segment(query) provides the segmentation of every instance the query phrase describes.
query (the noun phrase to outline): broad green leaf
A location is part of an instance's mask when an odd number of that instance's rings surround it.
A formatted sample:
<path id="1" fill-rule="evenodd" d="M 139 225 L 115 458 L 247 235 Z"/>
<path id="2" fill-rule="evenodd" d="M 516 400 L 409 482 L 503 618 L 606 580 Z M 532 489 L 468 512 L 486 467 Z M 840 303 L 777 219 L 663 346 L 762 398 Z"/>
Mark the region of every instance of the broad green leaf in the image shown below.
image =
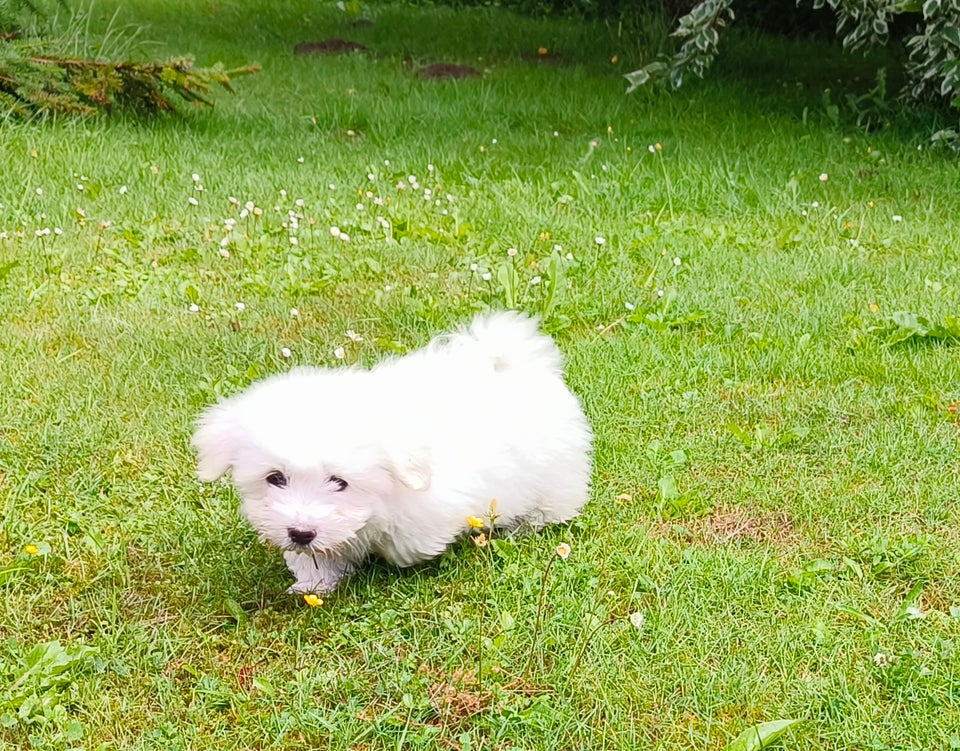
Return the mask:
<path id="1" fill-rule="evenodd" d="M 789 720 L 777 720 L 758 724 L 745 730 L 733 741 L 725 747 L 725 751 L 756 751 L 767 748 L 793 726 L 801 722 L 800 718 Z"/>
<path id="2" fill-rule="evenodd" d="M 669 501 L 679 498 L 680 494 L 675 479 L 673 475 L 663 475 L 658 481 L 659 492 L 662 500 Z"/>

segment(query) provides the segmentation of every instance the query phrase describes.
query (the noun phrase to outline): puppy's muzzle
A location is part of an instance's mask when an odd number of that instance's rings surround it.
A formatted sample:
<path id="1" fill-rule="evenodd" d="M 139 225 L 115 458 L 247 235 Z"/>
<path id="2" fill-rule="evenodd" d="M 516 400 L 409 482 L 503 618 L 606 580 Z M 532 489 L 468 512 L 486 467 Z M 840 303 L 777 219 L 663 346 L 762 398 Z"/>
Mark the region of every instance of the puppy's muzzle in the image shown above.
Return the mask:
<path id="1" fill-rule="evenodd" d="M 316 532 L 312 530 L 289 528 L 287 531 L 289 539 L 295 544 L 301 546 L 307 546 L 316 538 Z"/>

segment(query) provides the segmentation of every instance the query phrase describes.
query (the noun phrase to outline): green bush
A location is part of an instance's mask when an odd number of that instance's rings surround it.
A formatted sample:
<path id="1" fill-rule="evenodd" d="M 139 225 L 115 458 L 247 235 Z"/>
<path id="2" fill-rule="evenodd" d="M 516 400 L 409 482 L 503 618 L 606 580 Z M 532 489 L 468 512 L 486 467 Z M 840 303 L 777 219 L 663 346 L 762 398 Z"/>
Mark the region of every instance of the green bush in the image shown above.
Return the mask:
<path id="1" fill-rule="evenodd" d="M 892 44 L 903 44 L 907 54 L 905 71 L 907 83 L 900 95 L 909 99 L 939 103 L 956 108 L 960 107 L 960 0 L 812 0 L 811 9 L 822 12 L 833 11 L 836 19 L 836 32 L 847 52 L 861 51 Z M 630 91 L 648 83 L 659 83 L 678 88 L 688 72 L 702 77 L 718 54 L 721 31 L 734 19 L 734 8 L 741 4 L 732 0 L 702 0 L 678 21 L 672 35 L 679 44 L 673 56 L 664 56 L 626 75 Z M 941 131 L 937 137 L 957 141 L 957 131 Z M 746 3 L 755 8 L 757 3 Z"/>

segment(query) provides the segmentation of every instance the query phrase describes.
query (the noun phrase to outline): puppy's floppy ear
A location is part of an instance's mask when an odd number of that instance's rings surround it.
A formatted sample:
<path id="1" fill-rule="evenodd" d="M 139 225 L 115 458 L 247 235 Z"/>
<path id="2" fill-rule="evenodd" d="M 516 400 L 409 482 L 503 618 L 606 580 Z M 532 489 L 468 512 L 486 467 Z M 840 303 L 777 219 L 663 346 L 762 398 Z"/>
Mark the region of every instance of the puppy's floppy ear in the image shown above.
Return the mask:
<path id="1" fill-rule="evenodd" d="M 232 467 L 236 459 L 237 445 L 240 435 L 240 429 L 233 418 L 232 411 L 225 405 L 221 404 L 210 408 L 204 412 L 193 435 L 191 442 L 198 455 L 198 476 L 202 481 L 211 482 L 221 477 Z"/>
<path id="2" fill-rule="evenodd" d="M 432 472 L 429 451 L 424 448 L 411 451 L 398 450 L 389 452 L 387 459 L 387 465 L 390 472 L 393 477 L 411 490 L 422 491 L 429 489 L 432 478 Z"/>

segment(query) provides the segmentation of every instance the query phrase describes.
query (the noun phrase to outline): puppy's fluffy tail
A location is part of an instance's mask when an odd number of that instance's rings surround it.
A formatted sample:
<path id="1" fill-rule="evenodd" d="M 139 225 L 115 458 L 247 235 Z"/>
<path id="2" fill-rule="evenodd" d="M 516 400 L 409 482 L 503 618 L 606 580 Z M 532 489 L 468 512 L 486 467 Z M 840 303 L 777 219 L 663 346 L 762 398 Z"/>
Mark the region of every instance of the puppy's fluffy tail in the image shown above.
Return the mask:
<path id="1" fill-rule="evenodd" d="M 508 311 L 478 315 L 469 326 L 465 336 L 472 339 L 492 361 L 497 372 L 528 369 L 543 370 L 558 374 L 562 372 L 562 355 L 552 338 L 539 331 L 537 319 L 531 318 L 517 312 Z"/>

